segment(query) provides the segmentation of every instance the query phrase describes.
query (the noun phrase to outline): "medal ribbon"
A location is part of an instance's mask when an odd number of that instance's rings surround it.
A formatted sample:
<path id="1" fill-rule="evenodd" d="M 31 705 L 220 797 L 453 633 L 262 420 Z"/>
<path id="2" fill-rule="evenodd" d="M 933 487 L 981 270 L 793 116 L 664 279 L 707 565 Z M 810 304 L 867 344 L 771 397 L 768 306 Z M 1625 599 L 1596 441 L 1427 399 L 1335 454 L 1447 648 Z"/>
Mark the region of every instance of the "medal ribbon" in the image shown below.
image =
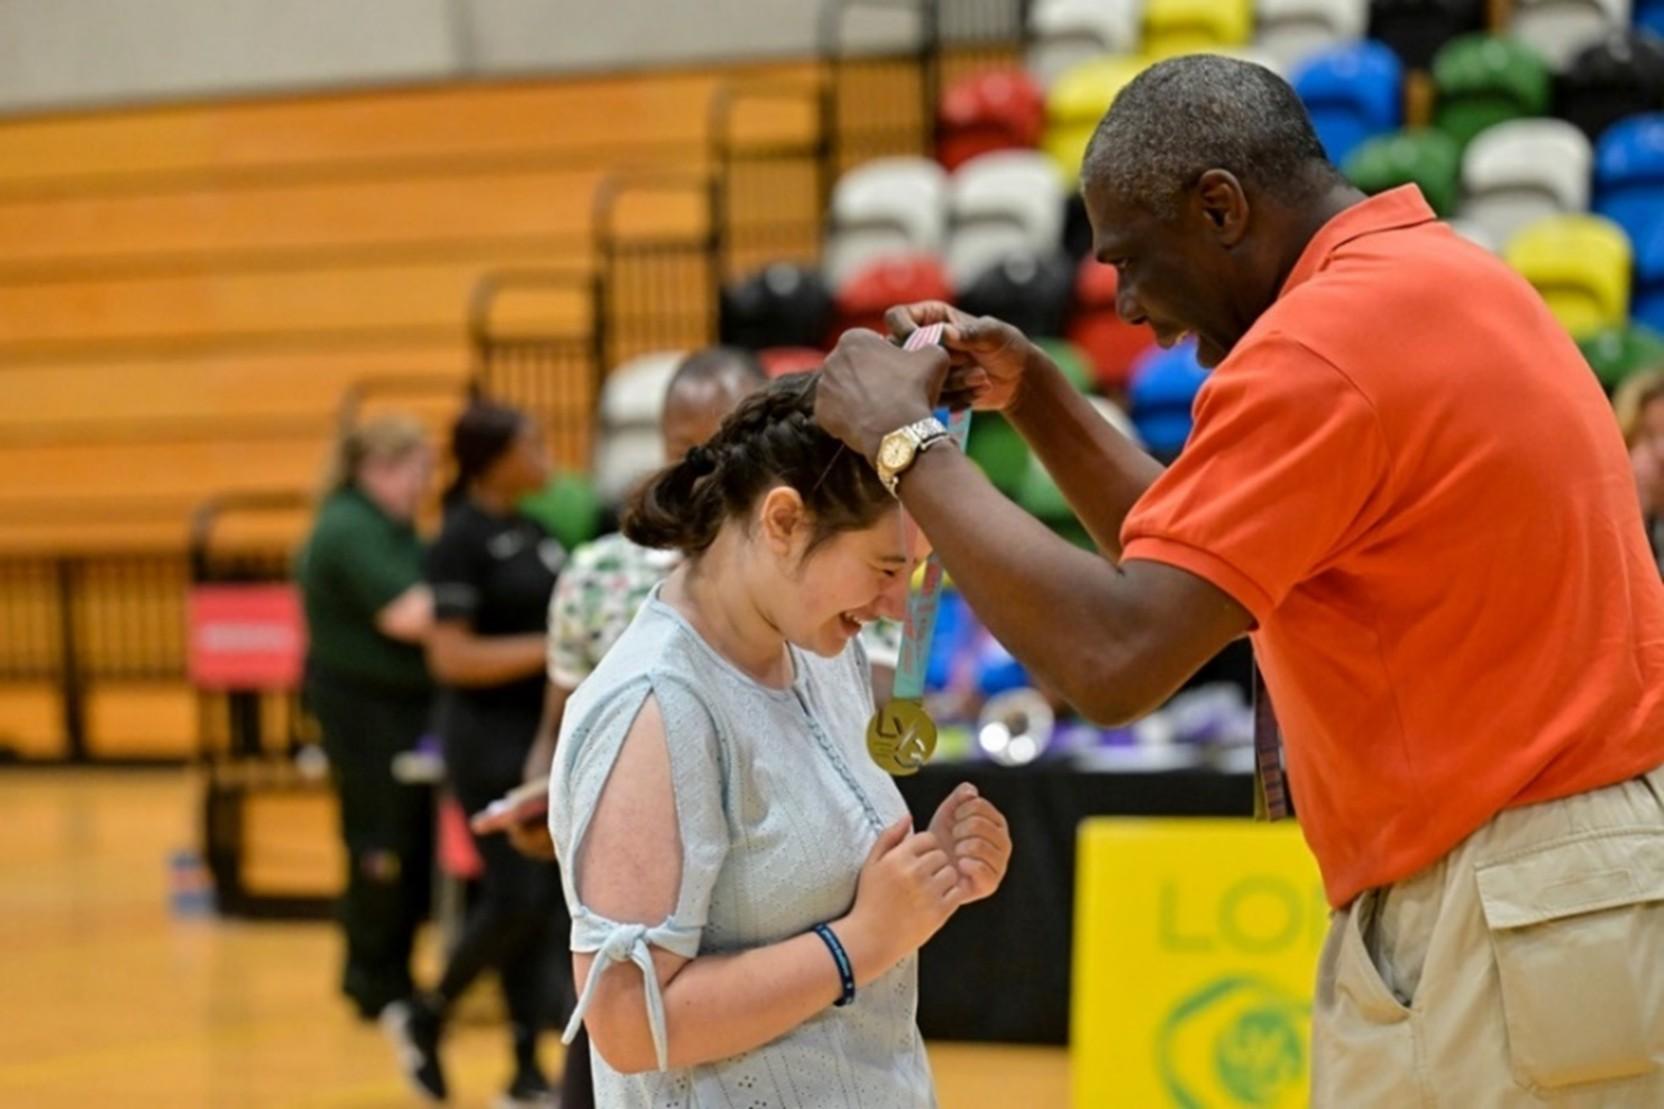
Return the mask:
<path id="1" fill-rule="evenodd" d="M 933 552 L 926 561 L 921 581 L 909 590 L 904 632 L 891 696 L 897 700 L 922 700 L 932 637 L 938 612 L 944 571 L 937 555 Z M 904 343 L 904 350 L 915 351 L 939 343 L 944 325 L 934 324 L 916 329 Z M 949 415 L 945 422 L 951 437 L 960 450 L 965 448 L 972 414 L 968 408 Z"/>

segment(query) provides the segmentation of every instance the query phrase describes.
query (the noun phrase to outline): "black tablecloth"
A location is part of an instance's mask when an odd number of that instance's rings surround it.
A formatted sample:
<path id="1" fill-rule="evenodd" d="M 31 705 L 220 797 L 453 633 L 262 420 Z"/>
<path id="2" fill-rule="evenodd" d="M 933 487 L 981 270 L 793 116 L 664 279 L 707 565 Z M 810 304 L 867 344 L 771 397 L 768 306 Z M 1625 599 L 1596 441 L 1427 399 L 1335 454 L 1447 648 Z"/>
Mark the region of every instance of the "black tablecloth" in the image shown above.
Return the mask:
<path id="1" fill-rule="evenodd" d="M 1010 769 L 987 765 L 937 765 L 897 781 L 921 829 L 958 782 L 969 780 L 1008 817 L 1013 837 L 1013 855 L 1007 879 L 993 899 L 963 908 L 925 948 L 921 956 L 919 1024 L 926 1037 L 934 1039 L 1059 1044 L 1067 1043 L 1077 825 L 1089 816 L 1246 816 L 1252 813 L 1252 776 L 1200 769 L 1150 773 L 1085 772 L 1059 764 Z"/>

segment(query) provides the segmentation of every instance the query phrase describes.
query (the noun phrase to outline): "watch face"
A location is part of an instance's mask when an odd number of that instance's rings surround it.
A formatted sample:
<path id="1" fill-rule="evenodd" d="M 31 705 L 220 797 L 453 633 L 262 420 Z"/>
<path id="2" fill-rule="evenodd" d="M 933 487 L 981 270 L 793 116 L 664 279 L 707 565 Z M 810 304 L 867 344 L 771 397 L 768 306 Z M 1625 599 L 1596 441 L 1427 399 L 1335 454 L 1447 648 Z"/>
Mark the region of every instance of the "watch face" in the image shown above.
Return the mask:
<path id="1" fill-rule="evenodd" d="M 892 470 L 904 466 L 910 461 L 914 448 L 913 443 L 904 436 L 893 435 L 886 438 L 881 445 L 879 460 L 881 465 Z"/>

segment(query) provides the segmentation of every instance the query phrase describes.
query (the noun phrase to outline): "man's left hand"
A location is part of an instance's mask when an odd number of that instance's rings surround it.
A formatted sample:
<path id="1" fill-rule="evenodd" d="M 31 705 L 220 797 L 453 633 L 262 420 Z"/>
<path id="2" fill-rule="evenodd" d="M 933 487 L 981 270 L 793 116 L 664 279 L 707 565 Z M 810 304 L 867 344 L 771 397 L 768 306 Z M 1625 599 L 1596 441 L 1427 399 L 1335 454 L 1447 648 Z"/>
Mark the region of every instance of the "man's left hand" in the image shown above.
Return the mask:
<path id="1" fill-rule="evenodd" d="M 869 460 L 874 460 L 885 435 L 931 415 L 949 369 L 949 356 L 937 346 L 913 352 L 900 349 L 874 332 L 859 329 L 845 332 L 826 361 L 817 387 L 815 417 L 821 427 Z"/>

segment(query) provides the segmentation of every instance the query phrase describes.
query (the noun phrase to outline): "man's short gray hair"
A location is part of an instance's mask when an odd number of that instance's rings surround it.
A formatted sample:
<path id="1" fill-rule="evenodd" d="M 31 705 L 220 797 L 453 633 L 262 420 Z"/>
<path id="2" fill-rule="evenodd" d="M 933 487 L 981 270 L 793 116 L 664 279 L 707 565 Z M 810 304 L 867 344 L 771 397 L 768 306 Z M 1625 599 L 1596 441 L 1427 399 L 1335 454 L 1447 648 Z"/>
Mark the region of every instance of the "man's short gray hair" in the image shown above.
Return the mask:
<path id="1" fill-rule="evenodd" d="M 1327 157 L 1303 106 L 1288 83 L 1261 65 L 1218 55 L 1188 55 L 1159 62 L 1140 74 L 1121 91 L 1095 131 L 1084 158 L 1081 180 L 1088 189 L 1107 189 L 1117 200 L 1171 219 L 1178 211 L 1180 197 L 1209 169 L 1226 169 L 1245 184 L 1296 202 L 1341 179 Z"/>

